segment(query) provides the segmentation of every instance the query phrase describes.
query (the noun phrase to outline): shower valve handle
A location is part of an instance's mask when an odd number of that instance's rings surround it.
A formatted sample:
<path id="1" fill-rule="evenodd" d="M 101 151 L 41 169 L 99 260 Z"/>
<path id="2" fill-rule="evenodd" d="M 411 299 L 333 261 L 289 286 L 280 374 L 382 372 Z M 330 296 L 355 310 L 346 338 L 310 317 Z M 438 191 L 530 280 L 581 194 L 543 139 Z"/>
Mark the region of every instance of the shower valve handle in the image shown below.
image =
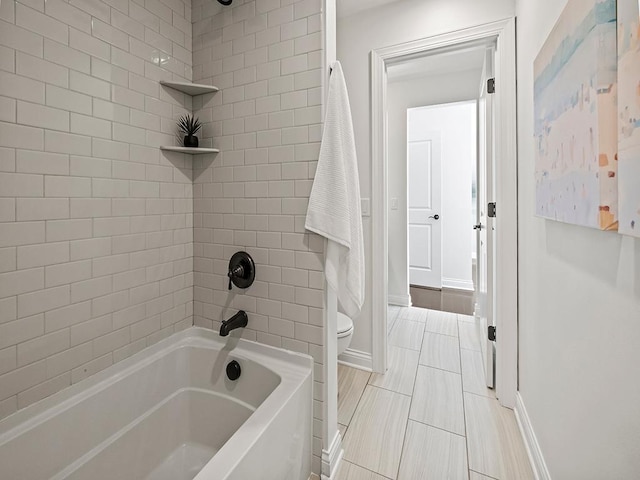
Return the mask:
<path id="1" fill-rule="evenodd" d="M 234 267 L 229 269 L 228 274 L 229 281 L 228 288 L 230 291 L 232 288 L 232 280 L 234 277 L 237 278 L 243 278 L 244 276 L 244 269 L 242 265 L 237 265 Z"/>
<path id="2" fill-rule="evenodd" d="M 245 289 L 251 286 L 255 278 L 255 264 L 250 255 L 247 252 L 242 251 L 234 253 L 229 262 L 228 271 L 227 275 L 229 280 L 228 289 L 231 290 L 233 285 L 241 289 Z"/>

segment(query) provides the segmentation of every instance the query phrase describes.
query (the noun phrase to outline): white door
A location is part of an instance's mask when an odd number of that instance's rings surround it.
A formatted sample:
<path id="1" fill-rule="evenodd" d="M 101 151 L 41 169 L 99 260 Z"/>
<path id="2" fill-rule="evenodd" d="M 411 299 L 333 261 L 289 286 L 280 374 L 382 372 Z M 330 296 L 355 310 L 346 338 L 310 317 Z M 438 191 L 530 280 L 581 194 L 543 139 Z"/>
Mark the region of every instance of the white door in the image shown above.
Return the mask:
<path id="1" fill-rule="evenodd" d="M 425 124 L 414 117 L 419 114 L 419 109 L 408 111 L 407 122 L 408 207 L 409 271 L 410 284 L 434 288 L 441 288 L 442 248 L 442 232 L 440 215 L 441 201 L 441 143 L 440 132 L 423 131 L 419 126 Z"/>
<path id="2" fill-rule="evenodd" d="M 494 201 L 494 139 L 493 116 L 493 95 L 487 92 L 487 81 L 493 77 L 493 68 L 494 48 L 489 48 L 486 52 L 478 103 L 478 139 L 477 222 L 473 227 L 477 233 L 477 275 L 476 282 L 477 288 L 476 315 L 479 319 L 479 332 L 483 352 L 486 381 L 487 386 L 493 388 L 495 381 L 495 342 L 488 340 L 488 327 L 496 325 L 494 311 L 495 301 L 494 297 L 495 287 L 494 275 L 495 269 L 495 225 L 494 218 L 488 216 L 488 203 Z"/>

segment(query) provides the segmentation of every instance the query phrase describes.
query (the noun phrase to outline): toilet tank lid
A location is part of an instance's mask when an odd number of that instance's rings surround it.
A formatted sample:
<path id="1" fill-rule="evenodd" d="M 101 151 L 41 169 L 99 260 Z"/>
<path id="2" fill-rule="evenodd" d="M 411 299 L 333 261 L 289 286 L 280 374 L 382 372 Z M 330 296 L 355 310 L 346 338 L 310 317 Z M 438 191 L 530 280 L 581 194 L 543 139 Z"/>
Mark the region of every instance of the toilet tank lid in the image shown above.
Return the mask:
<path id="1" fill-rule="evenodd" d="M 353 323 L 350 317 L 342 313 L 338 312 L 337 317 L 337 334 L 342 333 L 347 331 L 353 328 Z"/>

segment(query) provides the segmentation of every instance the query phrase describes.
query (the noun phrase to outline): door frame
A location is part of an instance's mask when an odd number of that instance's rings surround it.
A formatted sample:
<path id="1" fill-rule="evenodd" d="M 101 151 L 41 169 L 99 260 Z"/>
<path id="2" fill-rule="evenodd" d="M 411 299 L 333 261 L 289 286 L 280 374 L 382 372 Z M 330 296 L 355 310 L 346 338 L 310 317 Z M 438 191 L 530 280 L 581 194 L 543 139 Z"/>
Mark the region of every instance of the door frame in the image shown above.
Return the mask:
<path id="1" fill-rule="evenodd" d="M 516 54 L 515 17 L 371 51 L 371 142 L 372 164 L 372 308 L 374 312 L 372 330 L 372 364 L 374 372 L 384 373 L 387 368 L 388 241 L 387 128 L 387 65 L 407 58 L 453 50 L 475 43 L 480 45 L 495 41 L 497 45 L 495 73 L 498 84 L 495 95 L 496 131 L 501 133 L 496 138 L 496 198 L 498 214 L 496 220 L 496 325 L 499 341 L 496 345 L 496 393 L 501 404 L 511 408 L 515 406 L 517 387 L 517 324 L 518 320 L 517 251 L 517 161 L 516 96 Z"/>
<path id="2" fill-rule="evenodd" d="M 476 298 L 475 315 L 479 321 L 477 326 L 479 332 L 486 331 L 490 321 L 494 324 L 495 301 L 493 288 L 489 289 L 488 286 L 493 284 L 495 276 L 495 252 L 494 221 L 488 214 L 488 208 L 487 201 L 494 200 L 495 168 L 495 146 L 491 139 L 495 137 L 494 120 L 494 105 L 493 96 L 487 92 L 487 81 L 494 76 L 495 62 L 495 49 L 493 45 L 484 50 L 485 56 L 479 91 L 477 115 L 477 135 L 478 141 L 477 168 L 477 225 L 481 225 L 476 234 L 477 264 L 476 271 Z M 480 339 L 484 366 L 486 385 L 491 388 L 495 388 L 495 344 L 489 341 L 488 336 Z M 483 126 L 483 136 L 479 135 L 481 126 Z M 484 248 L 482 248 L 484 237 Z"/>

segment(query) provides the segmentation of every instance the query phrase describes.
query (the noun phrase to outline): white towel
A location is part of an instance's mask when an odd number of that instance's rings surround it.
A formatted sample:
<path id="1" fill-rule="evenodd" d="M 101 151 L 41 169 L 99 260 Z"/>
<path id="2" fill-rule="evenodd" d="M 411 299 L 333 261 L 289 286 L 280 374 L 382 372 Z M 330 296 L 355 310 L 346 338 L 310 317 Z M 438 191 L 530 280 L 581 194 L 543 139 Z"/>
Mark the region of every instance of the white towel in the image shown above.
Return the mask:
<path id="1" fill-rule="evenodd" d="M 363 305 L 365 281 L 364 254 L 358 168 L 350 107 L 345 81 L 340 63 L 335 61 L 332 66 L 328 95 L 326 114 L 318 164 L 309 201 L 305 228 L 328 239 L 325 260 L 325 275 L 330 287 L 335 290 L 340 304 L 347 315 L 353 318 L 359 314 Z"/>

